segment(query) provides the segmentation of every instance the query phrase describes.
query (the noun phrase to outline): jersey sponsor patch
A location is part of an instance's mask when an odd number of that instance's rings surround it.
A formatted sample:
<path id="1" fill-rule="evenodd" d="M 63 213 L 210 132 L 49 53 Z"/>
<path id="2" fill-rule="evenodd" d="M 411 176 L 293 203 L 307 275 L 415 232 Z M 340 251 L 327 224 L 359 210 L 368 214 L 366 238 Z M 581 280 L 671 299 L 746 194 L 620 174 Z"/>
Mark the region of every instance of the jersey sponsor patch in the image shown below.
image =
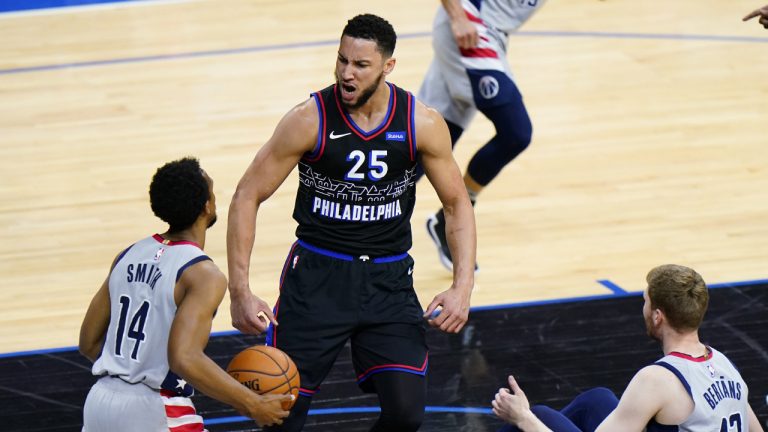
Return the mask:
<path id="1" fill-rule="evenodd" d="M 406 132 L 404 131 L 397 131 L 391 132 L 387 131 L 385 136 L 385 140 L 390 141 L 396 141 L 405 142 L 406 140 Z"/>

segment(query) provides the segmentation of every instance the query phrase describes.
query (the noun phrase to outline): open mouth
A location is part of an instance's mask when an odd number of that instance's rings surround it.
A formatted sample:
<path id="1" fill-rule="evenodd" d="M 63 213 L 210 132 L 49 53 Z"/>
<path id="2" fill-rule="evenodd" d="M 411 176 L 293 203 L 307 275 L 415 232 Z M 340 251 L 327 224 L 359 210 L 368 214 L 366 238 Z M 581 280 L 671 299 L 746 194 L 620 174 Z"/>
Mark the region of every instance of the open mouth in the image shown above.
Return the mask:
<path id="1" fill-rule="evenodd" d="M 351 99 L 356 91 L 356 87 L 354 85 L 341 83 L 341 94 L 344 99 Z"/>

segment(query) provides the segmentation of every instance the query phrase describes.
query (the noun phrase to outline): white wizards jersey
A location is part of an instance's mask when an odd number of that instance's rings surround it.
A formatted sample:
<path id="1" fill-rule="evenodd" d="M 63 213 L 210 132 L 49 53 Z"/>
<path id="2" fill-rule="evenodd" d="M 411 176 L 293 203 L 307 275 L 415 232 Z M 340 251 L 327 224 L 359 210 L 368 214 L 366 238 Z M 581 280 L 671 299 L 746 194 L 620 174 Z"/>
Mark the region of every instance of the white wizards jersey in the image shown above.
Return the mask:
<path id="1" fill-rule="evenodd" d="M 546 0 L 464 0 L 462 1 L 473 3 L 479 10 L 480 15 L 479 18 L 488 26 L 502 31 L 506 33 L 510 33 L 516 30 L 532 16 L 543 4 Z"/>
<path id="2" fill-rule="evenodd" d="M 192 395 L 191 387 L 169 371 L 167 351 L 170 330 L 177 308 L 174 298 L 175 287 L 184 270 L 195 263 L 209 259 L 196 243 L 183 241 L 172 242 L 155 235 L 135 243 L 119 256 L 109 276 L 109 291 L 111 306 L 111 317 L 101 355 L 93 365 L 92 374 L 99 376 L 108 375 L 119 378 L 128 383 L 142 383 L 154 389 L 164 388 L 185 396 Z"/>
<path id="3" fill-rule="evenodd" d="M 666 368 L 676 375 L 693 399 L 694 409 L 688 418 L 678 426 L 678 431 L 693 432 L 734 431 L 749 432 L 748 403 L 748 388 L 740 374 L 728 358 L 720 352 L 708 347 L 710 355 L 700 358 L 694 358 L 684 354 L 673 352 L 658 360 L 655 364 Z M 647 427 L 648 432 L 659 430 L 658 423 L 653 422 Z"/>

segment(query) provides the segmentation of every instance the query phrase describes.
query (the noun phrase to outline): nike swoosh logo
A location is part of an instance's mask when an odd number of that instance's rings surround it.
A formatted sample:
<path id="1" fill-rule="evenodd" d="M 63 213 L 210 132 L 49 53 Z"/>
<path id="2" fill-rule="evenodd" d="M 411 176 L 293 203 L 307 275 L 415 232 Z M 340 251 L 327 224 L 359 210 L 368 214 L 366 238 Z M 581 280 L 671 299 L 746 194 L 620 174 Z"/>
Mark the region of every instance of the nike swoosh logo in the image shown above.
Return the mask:
<path id="1" fill-rule="evenodd" d="M 409 268 L 408 271 L 408 275 L 411 275 L 413 273 L 413 269 L 411 268 Z"/>
<path id="2" fill-rule="evenodd" d="M 349 135 L 351 135 L 351 132 L 349 133 L 340 134 L 336 135 L 334 131 L 332 131 L 329 136 L 330 139 L 336 139 Z"/>

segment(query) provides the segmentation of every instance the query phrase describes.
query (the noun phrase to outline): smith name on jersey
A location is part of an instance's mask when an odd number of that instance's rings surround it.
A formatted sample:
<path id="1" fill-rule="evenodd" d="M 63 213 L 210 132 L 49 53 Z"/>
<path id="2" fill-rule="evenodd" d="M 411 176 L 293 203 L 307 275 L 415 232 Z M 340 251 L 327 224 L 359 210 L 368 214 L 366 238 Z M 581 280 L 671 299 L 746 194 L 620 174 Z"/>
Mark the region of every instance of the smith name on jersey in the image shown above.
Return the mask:
<path id="1" fill-rule="evenodd" d="M 332 85 L 312 95 L 318 109 L 319 123 L 317 142 L 312 152 L 305 155 L 299 163 L 300 182 L 293 216 L 298 222 L 297 237 L 308 243 L 343 253 L 382 256 L 402 253 L 411 248 L 410 219 L 415 202 L 415 188 L 416 150 L 414 116 L 415 98 L 408 92 L 387 82 L 390 93 L 386 116 L 374 130 L 366 131 L 359 128 L 341 103 L 336 86 Z"/>

